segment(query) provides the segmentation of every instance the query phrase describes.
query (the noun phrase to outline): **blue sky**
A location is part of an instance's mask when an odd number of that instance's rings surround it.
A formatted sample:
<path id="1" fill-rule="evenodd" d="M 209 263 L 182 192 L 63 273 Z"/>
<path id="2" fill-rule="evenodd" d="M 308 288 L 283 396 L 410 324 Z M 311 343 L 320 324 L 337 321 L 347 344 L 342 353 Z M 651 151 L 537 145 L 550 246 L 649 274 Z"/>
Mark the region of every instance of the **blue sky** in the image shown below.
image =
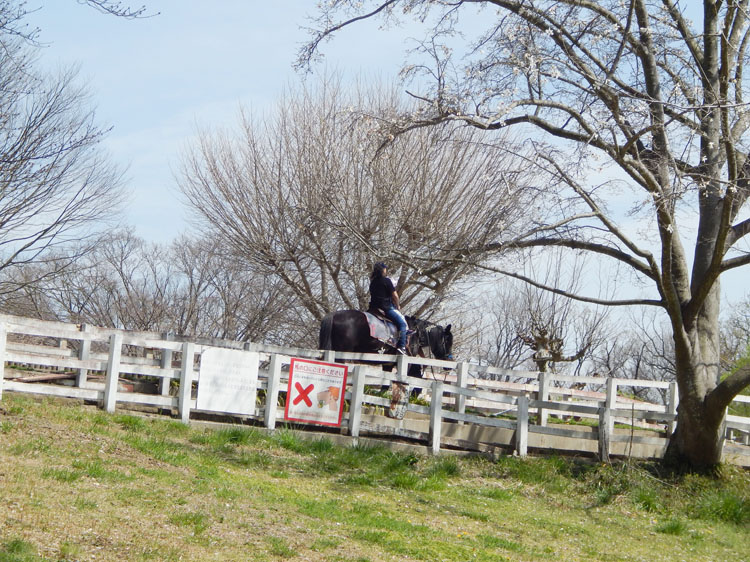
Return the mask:
<path id="1" fill-rule="evenodd" d="M 31 25 L 40 27 L 40 39 L 45 45 L 39 63 L 48 68 L 78 66 L 80 82 L 87 86 L 100 126 L 113 128 L 104 145 L 113 160 L 128 169 L 126 177 L 131 196 L 125 211 L 124 223 L 134 226 L 138 235 L 153 242 L 167 242 L 190 228 L 176 189 L 174 173 L 179 167 L 180 152 L 192 141 L 198 128 L 231 126 L 236 121 L 240 105 L 258 112 L 270 110 L 283 88 L 302 79 L 292 68 L 298 48 L 308 35 L 303 29 L 316 4 L 310 0 L 221 0 L 209 3 L 192 0 L 141 0 L 129 3 L 136 8 L 145 2 L 149 12 L 160 14 L 149 19 L 127 20 L 102 14 L 73 0 L 31 0 L 29 9 L 40 8 L 28 17 Z M 352 78 L 361 74 L 395 78 L 402 62 L 405 32 L 375 33 L 374 25 L 366 23 L 344 31 L 324 47 L 326 65 Z"/>

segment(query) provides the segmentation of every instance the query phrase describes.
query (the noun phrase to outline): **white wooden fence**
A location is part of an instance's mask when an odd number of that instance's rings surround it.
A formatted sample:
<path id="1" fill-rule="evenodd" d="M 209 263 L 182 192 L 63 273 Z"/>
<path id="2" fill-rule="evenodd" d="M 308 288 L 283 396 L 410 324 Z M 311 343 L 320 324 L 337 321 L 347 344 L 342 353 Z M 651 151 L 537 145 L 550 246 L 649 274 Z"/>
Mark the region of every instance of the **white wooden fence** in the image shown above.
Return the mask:
<path id="1" fill-rule="evenodd" d="M 280 347 L 219 340 L 187 340 L 154 333 L 125 331 L 0 315 L 0 357 L 6 368 L 0 370 L 0 400 L 4 391 L 75 398 L 98 403 L 104 410 L 150 406 L 155 412 L 178 416 L 184 422 L 206 415 L 230 415 L 223 412 L 196 410 L 196 395 L 200 382 L 199 369 L 202 352 L 212 347 L 243 349 L 259 353 L 258 397 L 254 415 L 238 417 L 237 421 L 261 424 L 272 430 L 283 422 L 284 410 L 277 405 L 285 401 L 291 359 L 295 357 L 348 363 L 350 368 L 345 397 L 350 405 L 343 418 L 340 432 L 355 441 L 362 436 L 404 438 L 426 443 L 432 453 L 449 448 L 486 452 L 525 455 L 531 450 L 593 455 L 606 460 L 612 455 L 657 459 L 663 454 L 676 417 L 677 395 L 675 383 L 608 378 L 563 376 L 547 373 L 509 371 L 471 364 L 400 356 L 368 355 Z M 366 388 L 387 385 L 396 380 L 421 391 L 427 405 L 410 404 L 405 418 L 398 420 L 384 416 L 390 400 L 367 392 Z M 724 461 L 750 466 L 750 417 L 727 416 Z M 624 388 L 655 387 L 666 393 L 666 405 L 643 402 L 617 393 Z M 411 363 L 424 365 L 425 378 L 408 377 L 407 372 Z M 395 364 L 392 373 L 381 370 L 383 361 Z M 741 396 L 737 403 L 750 403 L 750 398 Z M 506 382 L 493 381 L 490 377 L 511 379 Z"/>

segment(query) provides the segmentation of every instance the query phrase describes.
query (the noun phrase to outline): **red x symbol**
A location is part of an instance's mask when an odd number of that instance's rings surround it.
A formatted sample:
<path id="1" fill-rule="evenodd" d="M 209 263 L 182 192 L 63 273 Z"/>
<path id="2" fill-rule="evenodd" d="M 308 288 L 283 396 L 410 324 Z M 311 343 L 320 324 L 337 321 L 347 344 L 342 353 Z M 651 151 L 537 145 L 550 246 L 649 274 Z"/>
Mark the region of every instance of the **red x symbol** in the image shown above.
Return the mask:
<path id="1" fill-rule="evenodd" d="M 314 389 L 314 384 L 310 384 L 305 388 L 302 387 L 299 382 L 295 382 L 295 387 L 299 394 L 293 401 L 293 405 L 297 405 L 300 401 L 304 400 L 305 404 L 309 407 L 312 407 L 312 402 L 308 396 L 308 394 Z"/>

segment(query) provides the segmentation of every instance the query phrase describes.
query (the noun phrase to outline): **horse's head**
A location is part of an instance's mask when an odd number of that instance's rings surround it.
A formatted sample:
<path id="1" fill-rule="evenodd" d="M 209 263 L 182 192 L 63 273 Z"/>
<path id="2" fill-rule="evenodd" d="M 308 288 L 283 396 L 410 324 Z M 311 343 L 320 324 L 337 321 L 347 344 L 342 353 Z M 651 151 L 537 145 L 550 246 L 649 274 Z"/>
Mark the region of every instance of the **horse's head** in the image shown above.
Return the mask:
<path id="1" fill-rule="evenodd" d="M 445 327 L 411 316 L 405 316 L 409 327 L 417 332 L 417 341 L 412 342 L 414 347 L 412 354 L 416 355 L 417 348 L 428 348 L 433 357 L 442 360 L 453 360 L 452 352 L 453 342 L 453 335 L 450 324 Z"/>
<path id="2" fill-rule="evenodd" d="M 437 359 L 446 360 L 452 360 L 453 358 L 452 352 L 453 340 L 453 334 L 451 330 L 451 323 L 444 328 L 441 326 L 433 326 L 430 330 L 430 338 L 429 338 L 431 350 L 433 354 Z"/>

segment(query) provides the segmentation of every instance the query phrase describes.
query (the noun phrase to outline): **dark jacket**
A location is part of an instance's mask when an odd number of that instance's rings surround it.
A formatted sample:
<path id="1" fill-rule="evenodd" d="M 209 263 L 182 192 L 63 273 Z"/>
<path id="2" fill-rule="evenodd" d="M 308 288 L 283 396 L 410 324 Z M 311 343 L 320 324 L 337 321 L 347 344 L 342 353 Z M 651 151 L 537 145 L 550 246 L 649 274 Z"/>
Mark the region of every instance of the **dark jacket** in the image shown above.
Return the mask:
<path id="1" fill-rule="evenodd" d="M 395 290 L 394 286 L 390 278 L 386 277 L 377 277 L 371 281 L 369 289 L 371 298 L 370 304 L 370 308 L 376 308 L 387 309 L 393 307 L 391 296 Z"/>

